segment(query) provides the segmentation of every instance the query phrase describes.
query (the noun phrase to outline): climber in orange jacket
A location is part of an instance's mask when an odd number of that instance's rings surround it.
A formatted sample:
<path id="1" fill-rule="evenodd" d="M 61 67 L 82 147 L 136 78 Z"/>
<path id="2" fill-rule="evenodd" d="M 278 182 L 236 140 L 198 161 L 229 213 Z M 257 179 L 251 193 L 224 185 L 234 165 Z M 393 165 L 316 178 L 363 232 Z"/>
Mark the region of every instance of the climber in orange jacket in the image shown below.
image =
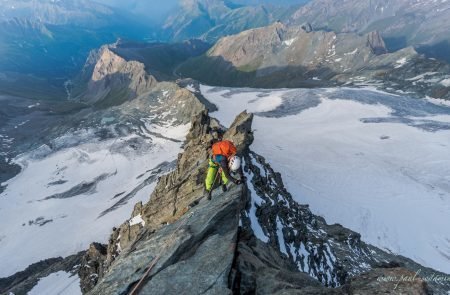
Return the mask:
<path id="1" fill-rule="evenodd" d="M 209 165 L 205 182 L 206 190 L 208 194 L 208 199 L 211 200 L 211 193 L 219 177 L 219 174 L 221 174 L 222 187 L 223 191 L 227 191 L 227 183 L 231 181 L 236 184 L 240 184 L 242 181 L 231 176 L 231 172 L 239 172 L 242 177 L 241 166 L 241 159 L 237 155 L 237 150 L 235 146 L 231 141 L 225 140 L 220 140 L 212 145 L 212 155 L 209 160 Z"/>

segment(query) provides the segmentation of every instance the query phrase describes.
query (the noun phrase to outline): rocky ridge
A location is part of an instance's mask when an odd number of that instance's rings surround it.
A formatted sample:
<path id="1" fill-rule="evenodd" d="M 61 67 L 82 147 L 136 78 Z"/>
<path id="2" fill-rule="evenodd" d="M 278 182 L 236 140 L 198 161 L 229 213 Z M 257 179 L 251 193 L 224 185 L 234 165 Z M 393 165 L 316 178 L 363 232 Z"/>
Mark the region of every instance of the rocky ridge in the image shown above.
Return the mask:
<path id="1" fill-rule="evenodd" d="M 92 294 L 102 294 L 104 288 L 109 288 L 109 293 L 121 293 L 131 286 L 145 271 L 145 265 L 140 266 L 141 272 L 135 272 L 134 265 L 130 265 L 130 271 L 135 273 L 135 277 L 126 275 L 121 268 L 115 265 L 126 265 L 130 263 L 129 256 L 142 255 L 144 250 L 146 256 L 153 259 L 142 259 L 134 258 L 131 260 L 148 263 L 156 257 L 161 248 L 154 244 L 165 244 L 164 240 L 171 236 L 174 229 L 178 229 L 181 222 L 193 231 L 187 230 L 188 236 L 184 237 L 181 233 L 176 233 L 176 238 L 186 239 L 190 242 L 180 250 L 170 248 L 166 251 L 169 256 L 160 260 L 168 259 L 171 265 L 184 262 L 178 260 L 187 255 L 187 259 L 191 256 L 203 263 L 207 263 L 204 256 L 197 257 L 190 249 L 202 248 L 203 243 L 208 244 L 209 236 L 214 240 L 212 249 L 221 243 L 226 247 L 231 247 L 235 240 L 239 218 L 239 209 L 242 185 L 232 189 L 226 198 L 216 198 L 214 203 L 203 202 L 196 207 L 197 203 L 203 198 L 203 182 L 207 166 L 208 151 L 206 147 L 212 138 L 209 129 L 220 126 L 216 120 L 210 118 L 206 112 L 202 112 L 193 121 L 185 145 L 185 152 L 179 156 L 176 170 L 161 178 L 148 203 L 144 205 L 139 203 L 135 207 L 132 218 L 117 229 L 113 230 L 107 249 L 107 254 L 102 256 L 100 260 L 87 255 L 85 259 L 91 263 L 80 267 L 80 276 L 83 282 L 87 281 L 86 285 L 93 284 L 88 281 L 93 277 L 91 271 L 91 264 L 103 264 L 103 270 L 112 268 L 104 273 L 99 273 L 100 282 L 98 286 L 93 289 Z M 242 113 L 236 120 L 225 136 L 235 142 L 240 152 L 246 149 L 253 139 L 250 130 L 252 118 L 251 114 Z M 223 230 L 219 224 L 205 222 L 207 220 L 221 220 L 232 223 L 226 233 L 229 245 L 211 232 L 213 228 L 220 227 L 214 231 Z M 163 293 L 174 281 L 161 278 L 159 284 L 166 286 L 158 288 Z M 195 278 L 201 275 L 211 276 L 215 280 L 214 273 L 199 268 L 195 274 Z M 117 276 L 125 275 L 127 283 L 110 283 L 118 280 Z M 155 275 L 159 276 L 158 266 L 164 268 L 169 267 L 163 264 L 159 266 L 159 261 L 155 268 Z M 223 277 L 222 284 L 223 289 L 228 271 L 221 272 Z M 148 247 L 152 247 L 156 252 L 152 254 L 148 252 Z M 234 249 L 226 261 L 232 261 Z M 210 211 L 209 204 L 214 204 L 215 209 Z M 234 216 L 231 220 L 221 215 Z M 194 211 L 187 213 L 191 207 L 195 207 Z M 187 218 L 192 214 L 199 217 Z M 178 242 L 173 247 L 181 247 Z M 152 272 L 149 276 L 154 282 Z M 206 253 L 209 257 L 213 259 L 210 253 Z M 183 284 L 178 287 L 183 289 Z M 193 240 L 198 242 L 193 244 Z"/>
<path id="2" fill-rule="evenodd" d="M 185 150 L 179 157 L 176 170 L 161 178 L 147 205 L 138 203 L 130 219 L 113 231 L 108 245 L 93 244 L 84 257 L 79 273 L 82 281 L 83 292 L 90 294 L 127 294 L 141 281 L 139 294 L 174 294 L 187 291 L 210 294 L 379 294 L 397 289 L 402 294 L 431 294 L 431 290 L 439 294 L 448 287 L 448 283 L 427 283 L 419 277 L 410 282 L 384 282 L 378 278 L 407 276 L 412 278 L 418 269 L 424 270 L 423 275 L 438 274 L 405 258 L 393 255 L 366 244 L 360 240 L 360 235 L 338 225 L 327 225 L 324 219 L 312 214 L 307 206 L 295 203 L 282 184 L 281 176 L 272 170 L 263 158 L 249 151 L 253 136 L 251 132 L 252 115 L 244 112 L 238 116 L 225 136 L 237 143 L 239 151 L 245 158 L 244 170 L 247 181 L 245 185 L 231 186 L 225 194 L 215 189 L 212 201 L 205 201 L 202 191 L 207 155 L 208 142 L 212 139 L 208 129 L 221 126 L 204 111 L 193 119 L 191 129 L 186 141 Z M 265 237 L 256 237 L 255 227 L 261 227 Z M 251 216 L 254 205 L 255 219 Z"/>

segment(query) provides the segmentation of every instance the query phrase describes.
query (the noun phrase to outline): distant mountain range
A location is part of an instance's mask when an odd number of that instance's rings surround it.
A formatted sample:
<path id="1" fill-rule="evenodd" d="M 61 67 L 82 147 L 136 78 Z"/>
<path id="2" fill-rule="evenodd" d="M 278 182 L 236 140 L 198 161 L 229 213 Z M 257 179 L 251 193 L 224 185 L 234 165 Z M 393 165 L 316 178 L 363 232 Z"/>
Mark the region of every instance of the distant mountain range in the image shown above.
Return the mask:
<path id="1" fill-rule="evenodd" d="M 388 50 L 392 52 L 410 46 L 414 46 L 416 50 L 429 56 L 450 61 L 450 38 L 448 32 L 450 28 L 450 24 L 447 20 L 450 16 L 450 2 L 443 0 L 426 0 L 422 1 L 408 0 L 351 0 L 341 1 L 329 0 L 295 1 L 279 3 L 263 4 L 250 1 L 195 0 L 181 1 L 182 8 L 168 18 L 164 26 L 165 32 L 170 39 L 181 40 L 188 38 L 199 38 L 212 42 L 223 36 L 237 33 L 244 30 L 268 25 L 278 20 L 290 25 L 301 25 L 309 22 L 314 28 L 339 33 L 353 33 L 364 34 L 375 30 L 380 32 L 381 36 L 385 39 Z M 292 6 L 285 5 L 292 2 Z"/>
<path id="2" fill-rule="evenodd" d="M 117 19 L 118 11 L 110 7 L 98 3 L 94 1 L 85 0 L 3 0 L 0 12 L 0 20 L 4 21 L 16 18 L 21 19 L 26 19 L 32 22 L 38 22 L 55 25 L 66 25 L 90 28 L 96 28 L 109 26 L 117 23 Z"/>
<path id="3" fill-rule="evenodd" d="M 449 33 L 450 27 L 450 2 L 443 0 L 349 0 L 345 1 L 325 0 L 314 0 L 295 11 L 289 20 L 289 24 L 301 24 L 305 22 L 311 23 L 314 27 L 337 32 L 348 32 L 365 33 L 375 30 L 379 30 L 391 52 L 409 46 L 413 46 L 421 52 L 425 53 L 432 57 L 442 58 L 450 62 L 450 37 Z"/>
<path id="4" fill-rule="evenodd" d="M 190 59 L 177 68 L 180 75 L 196 79 L 210 85 L 260 87 L 268 88 L 291 87 L 318 87 L 340 85 L 351 85 L 372 84 L 390 91 L 412 92 L 421 96 L 427 95 L 438 98 L 450 98 L 450 89 L 447 82 L 450 75 L 450 68 L 448 64 L 427 58 L 419 54 L 411 47 L 389 54 L 384 41 L 377 31 L 362 35 L 351 33 L 338 33 L 312 30 L 311 26 L 287 26 L 278 22 L 269 26 L 250 30 L 220 39 L 205 55 Z"/>
<path id="5" fill-rule="evenodd" d="M 114 7 L 87 0 L 32 1 L 18 0 L 4 0 L 0 9 L 0 93 L 35 98 L 63 99 L 67 97 L 67 81 L 77 76 L 91 50 L 124 38 L 130 48 L 118 48 L 118 54 L 129 60 L 138 60 L 160 80 L 176 79 L 179 74 L 215 84 L 219 83 L 260 86 L 315 86 L 351 83 L 359 79 L 376 81 L 383 80 L 387 88 L 401 89 L 396 77 L 411 79 L 425 72 L 412 68 L 412 74 L 397 72 L 408 70 L 408 66 L 398 67 L 397 60 L 407 59 L 412 66 L 420 64 L 420 68 L 432 68 L 433 72 L 445 73 L 422 81 L 445 80 L 448 72 L 445 64 L 438 61 L 425 60 L 419 55 L 450 61 L 449 32 L 450 1 L 379 0 L 365 1 L 348 0 L 340 2 L 329 0 L 265 2 L 246 0 L 233 1 L 223 0 L 179 0 L 179 6 L 158 27 L 141 17 L 146 11 L 139 11 L 139 17 L 113 3 Z M 443 97 L 448 95 L 438 82 L 431 92 L 414 81 L 407 88 L 417 90 L 422 94 Z M 184 63 L 187 59 L 200 55 L 217 42 L 215 46 L 204 56 Z M 189 46 L 178 46 L 185 40 L 200 39 Z M 275 23 L 283 23 L 286 27 L 269 32 Z M 226 57 L 233 52 L 244 59 L 238 61 Z M 333 43 L 336 47 L 336 56 L 329 56 L 333 50 Z M 251 34 L 242 32 L 261 27 Z M 165 45 L 160 42 L 175 43 L 179 45 Z M 347 54 L 359 49 L 355 56 Z M 227 62 L 237 67 L 233 69 Z"/>
<path id="6" fill-rule="evenodd" d="M 0 10 L 0 86 L 1 93 L 38 98 L 48 98 L 61 99 L 67 97 L 64 88 L 64 82 L 79 72 L 90 50 L 115 41 L 120 37 L 143 41 L 148 38 L 153 38 L 153 30 L 150 24 L 142 23 L 125 12 L 86 0 L 33 1 L 13 0 L 7 0 L 2 2 Z M 26 88 L 22 87 L 23 81 L 27 81 Z M 46 92 L 47 87 L 51 90 Z"/>
<path id="7" fill-rule="evenodd" d="M 171 40 L 175 40 L 179 41 L 191 38 L 199 38 L 208 42 L 214 42 L 224 35 L 234 34 L 252 28 L 259 27 L 268 25 L 280 19 L 285 19 L 289 18 L 291 14 L 299 5 L 294 7 L 287 5 L 257 4 L 250 1 L 242 1 L 237 3 L 233 1 L 213 0 L 182 0 L 180 3 L 180 8 L 173 14 L 168 17 L 163 27 L 164 35 Z M 249 2 L 253 4 L 243 4 Z"/>

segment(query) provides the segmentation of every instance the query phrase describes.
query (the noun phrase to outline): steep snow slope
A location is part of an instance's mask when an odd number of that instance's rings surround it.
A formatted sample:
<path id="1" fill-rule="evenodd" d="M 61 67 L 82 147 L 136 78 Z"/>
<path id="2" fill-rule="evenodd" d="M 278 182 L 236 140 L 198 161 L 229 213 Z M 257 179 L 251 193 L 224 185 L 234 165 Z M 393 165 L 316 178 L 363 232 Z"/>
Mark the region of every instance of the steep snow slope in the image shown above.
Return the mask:
<path id="1" fill-rule="evenodd" d="M 434 105 L 427 101 L 392 95 L 367 89 L 348 89 L 344 88 L 308 90 L 304 89 L 275 91 L 250 89 L 214 88 L 201 85 L 201 92 L 209 100 L 218 106 L 219 111 L 213 114 L 227 126 L 237 113 L 245 109 L 256 113 L 254 122 L 255 140 L 252 149 L 266 158 L 276 170 L 281 172 L 287 188 L 299 203 L 309 203 L 313 212 L 323 216 L 330 222 L 340 223 L 360 233 L 365 241 L 380 247 L 411 258 L 422 264 L 450 274 L 450 230 L 443 225 L 448 223 L 450 214 L 450 155 L 448 151 L 450 143 L 450 107 Z"/>

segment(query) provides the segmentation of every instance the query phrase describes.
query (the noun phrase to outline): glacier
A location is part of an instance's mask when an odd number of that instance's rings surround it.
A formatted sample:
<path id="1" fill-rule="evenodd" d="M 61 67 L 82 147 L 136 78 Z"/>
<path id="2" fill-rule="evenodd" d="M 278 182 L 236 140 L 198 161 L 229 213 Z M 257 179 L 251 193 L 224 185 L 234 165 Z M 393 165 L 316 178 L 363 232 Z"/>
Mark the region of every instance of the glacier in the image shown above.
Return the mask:
<path id="1" fill-rule="evenodd" d="M 183 114 L 178 113 L 179 105 L 189 103 L 189 98 L 182 95 L 174 96 L 178 88 L 170 84 L 162 84 L 157 89 L 119 106 L 106 109 L 89 109 L 59 114 L 52 113 L 53 108 L 44 102 L 30 109 L 31 101 L 7 98 L 2 101 L 7 110 L 12 110 L 16 116 L 12 119 L 3 112 L 0 117 L 0 133 L 1 139 L 0 156 L 6 158 L 7 169 L 13 165 L 17 175 L 0 175 L 0 222 L 3 226 L 0 230 L 0 255 L 2 263 L 0 277 L 7 277 L 23 270 L 31 264 L 50 258 L 65 257 L 85 250 L 94 241 L 106 243 L 113 228 L 129 218 L 135 204 L 141 201 L 147 202 L 159 178 L 173 169 L 190 125 L 191 110 L 198 106 L 195 102 L 188 106 Z M 18 126 L 17 122 L 27 121 L 25 125 Z"/>

